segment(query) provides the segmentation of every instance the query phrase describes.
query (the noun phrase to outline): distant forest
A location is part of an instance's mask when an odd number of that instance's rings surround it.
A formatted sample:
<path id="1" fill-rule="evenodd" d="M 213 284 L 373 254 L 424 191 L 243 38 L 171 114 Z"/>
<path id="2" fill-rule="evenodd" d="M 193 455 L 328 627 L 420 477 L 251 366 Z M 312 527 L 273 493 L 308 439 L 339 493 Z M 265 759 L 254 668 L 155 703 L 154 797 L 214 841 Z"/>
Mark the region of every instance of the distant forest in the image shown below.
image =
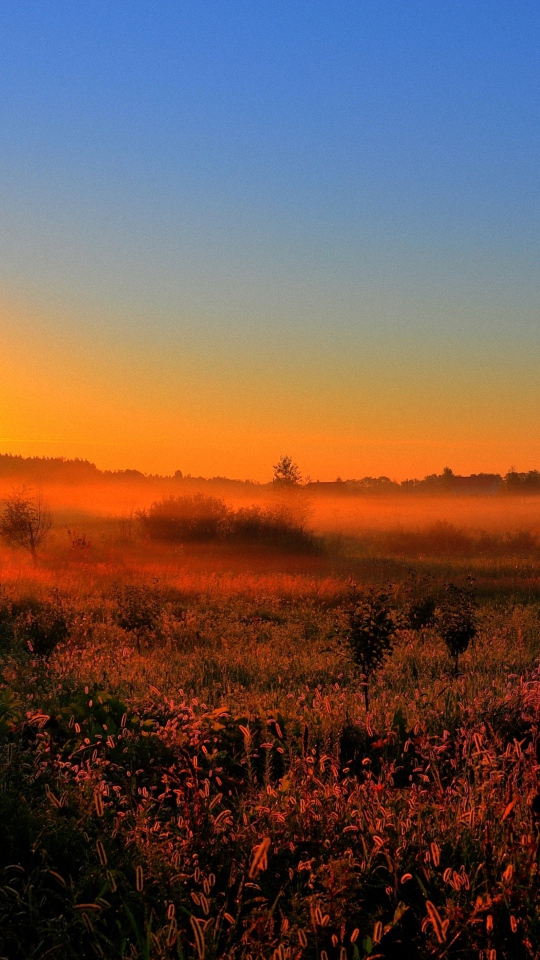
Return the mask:
<path id="1" fill-rule="evenodd" d="M 313 494 L 327 494 L 348 496 L 387 495 L 479 495 L 488 496 L 540 494 L 540 471 L 536 470 L 521 473 L 512 468 L 505 474 L 480 473 L 467 476 L 456 475 L 447 466 L 441 474 L 432 474 L 420 479 L 408 479 L 398 483 L 385 476 L 329 481 L 306 481 L 301 487 Z M 92 462 L 80 459 L 33 457 L 26 458 L 19 455 L 0 454 L 0 481 L 11 480 L 15 483 L 77 485 L 81 484 L 126 483 L 155 484 L 161 481 L 178 483 L 179 490 L 183 487 L 207 488 L 228 486 L 246 492 L 250 488 L 259 493 L 273 486 L 273 482 L 263 483 L 231 479 L 220 476 L 208 478 L 185 475 L 179 469 L 171 477 L 145 473 L 132 469 L 113 471 L 100 469 Z"/>

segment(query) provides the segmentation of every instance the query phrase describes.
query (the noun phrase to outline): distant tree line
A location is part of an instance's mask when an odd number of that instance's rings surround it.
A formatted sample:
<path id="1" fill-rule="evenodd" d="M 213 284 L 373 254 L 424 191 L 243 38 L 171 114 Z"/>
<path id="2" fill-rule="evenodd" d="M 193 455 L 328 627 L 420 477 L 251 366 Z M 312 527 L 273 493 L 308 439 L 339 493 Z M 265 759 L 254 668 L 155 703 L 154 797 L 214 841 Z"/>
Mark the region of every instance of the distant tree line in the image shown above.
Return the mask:
<path id="1" fill-rule="evenodd" d="M 10 454 L 0 454 L 0 478 L 37 485 L 51 483 L 71 485 L 91 483 L 158 483 L 177 484 L 179 488 L 204 489 L 227 486 L 233 491 L 263 491 L 276 485 L 287 488 L 299 487 L 314 494 L 369 495 L 394 495 L 398 494 L 419 495 L 540 495 L 540 470 L 519 472 L 512 466 L 505 475 L 494 473 L 481 473 L 464 476 L 456 474 L 447 466 L 440 474 L 430 474 L 421 479 L 414 478 L 398 482 L 386 476 L 366 476 L 360 479 L 343 479 L 339 477 L 333 481 L 321 481 L 302 478 L 299 469 L 290 456 L 285 456 L 275 465 L 273 480 L 265 484 L 250 480 L 241 480 L 218 476 L 207 478 L 201 476 L 195 477 L 177 470 L 172 475 L 146 474 L 134 469 L 116 470 L 101 470 L 89 460 L 55 457 L 26 457 Z"/>
<path id="2" fill-rule="evenodd" d="M 66 485 L 109 482 L 120 483 L 130 482 L 144 484 L 150 482 L 172 482 L 189 485 L 228 485 L 232 487 L 260 487 L 257 482 L 249 480 L 244 481 L 220 476 L 209 478 L 200 476 L 194 477 L 177 469 L 173 475 L 147 474 L 135 469 L 111 470 L 101 470 L 92 462 L 82 459 L 69 459 L 62 457 L 27 457 L 11 454 L 0 454 L 0 480 L 4 479 L 36 485 L 48 483 L 56 483 Z"/>

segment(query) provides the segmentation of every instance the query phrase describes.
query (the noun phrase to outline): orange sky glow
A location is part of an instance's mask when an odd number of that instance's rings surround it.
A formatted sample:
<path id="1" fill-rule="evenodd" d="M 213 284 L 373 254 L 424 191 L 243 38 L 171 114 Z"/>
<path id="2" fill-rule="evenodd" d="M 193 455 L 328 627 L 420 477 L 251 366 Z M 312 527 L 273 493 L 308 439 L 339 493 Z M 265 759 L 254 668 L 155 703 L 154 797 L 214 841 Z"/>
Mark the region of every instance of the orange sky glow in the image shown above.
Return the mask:
<path id="1" fill-rule="evenodd" d="M 534 358 L 502 341 L 489 350 L 480 344 L 400 337 L 341 342 L 324 335 L 301 344 L 284 336 L 278 344 L 257 330 L 246 344 L 207 342 L 184 336 L 181 328 L 158 341 L 140 336 L 122 337 L 122 319 L 96 336 L 95 325 L 85 325 L 77 314 L 10 303 L 1 305 L 0 451 L 29 455 L 81 457 L 109 469 L 132 467 L 146 472 L 171 473 L 178 469 L 193 475 L 223 475 L 264 481 L 270 479 L 273 463 L 287 451 L 313 479 L 348 478 L 383 474 L 397 479 L 437 472 L 448 464 L 457 472 L 504 471 L 512 464 L 527 470 L 540 464 L 540 408 Z"/>

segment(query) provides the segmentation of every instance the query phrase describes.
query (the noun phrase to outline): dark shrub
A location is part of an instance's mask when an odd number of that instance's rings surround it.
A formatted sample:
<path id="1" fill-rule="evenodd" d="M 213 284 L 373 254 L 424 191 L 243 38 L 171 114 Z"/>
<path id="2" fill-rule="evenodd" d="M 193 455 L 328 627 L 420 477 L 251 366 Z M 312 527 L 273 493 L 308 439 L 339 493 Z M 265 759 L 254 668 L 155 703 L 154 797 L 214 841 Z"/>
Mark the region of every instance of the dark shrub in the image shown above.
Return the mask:
<path id="1" fill-rule="evenodd" d="M 419 631 L 435 626 L 436 597 L 433 592 L 433 579 L 428 576 L 417 576 L 412 570 L 408 579 L 403 584 L 400 589 L 402 608 L 402 625 L 412 630 Z"/>
<path id="2" fill-rule="evenodd" d="M 140 652 L 142 638 L 154 635 L 160 621 L 163 599 L 160 591 L 156 588 L 152 588 L 144 585 L 125 585 L 117 589 L 116 598 L 118 609 L 117 621 L 121 628 L 134 635 L 138 652 Z"/>
<path id="3" fill-rule="evenodd" d="M 170 497 L 154 504 L 146 511 L 141 511 L 138 516 L 144 532 L 151 540 L 172 543 L 222 541 L 232 543 L 261 545 L 262 547 L 301 552 L 316 552 L 320 547 L 319 541 L 311 532 L 306 530 L 302 516 L 282 503 L 266 509 L 258 505 L 232 510 L 222 500 L 198 494 L 193 496 Z"/>
<path id="4" fill-rule="evenodd" d="M 318 547 L 318 542 L 315 536 L 305 529 L 303 522 L 284 506 L 280 505 L 272 508 L 264 509 L 259 506 L 254 506 L 240 509 L 231 516 L 228 529 L 228 538 L 234 541 L 257 544 L 262 546 L 302 552 L 314 552 Z"/>
<path id="5" fill-rule="evenodd" d="M 419 631 L 433 626 L 435 621 L 436 599 L 432 596 L 426 596 L 412 601 L 408 610 L 408 625 L 411 629 Z"/>
<path id="6" fill-rule="evenodd" d="M 446 593 L 437 610 L 437 626 L 440 634 L 443 639 L 454 662 L 454 673 L 457 674 L 459 654 L 465 653 L 477 633 L 476 601 L 471 582 L 468 588 L 459 587 L 451 583 L 447 586 Z"/>
<path id="7" fill-rule="evenodd" d="M 530 531 L 523 530 L 506 534 L 504 541 L 504 549 L 507 554 L 526 555 L 533 554 L 538 551 L 539 544 L 537 535 Z"/>
<path id="8" fill-rule="evenodd" d="M 397 621 L 391 595 L 387 591 L 373 588 L 359 595 L 354 592 L 351 606 L 347 612 L 345 626 L 342 637 L 350 658 L 362 674 L 366 710 L 369 710 L 369 683 L 372 676 L 384 663 L 392 652 L 397 632 Z"/>
<path id="9" fill-rule="evenodd" d="M 56 601 L 33 602 L 26 608 L 17 614 L 14 624 L 14 632 L 16 639 L 28 645 L 31 652 L 38 656 L 49 658 L 56 646 L 67 638 L 69 631 L 68 617 L 60 602 Z"/>
<path id="10" fill-rule="evenodd" d="M 67 533 L 71 544 L 72 558 L 78 560 L 87 559 L 90 550 L 92 545 L 85 533 L 79 534 L 68 529 Z"/>
<path id="11" fill-rule="evenodd" d="M 193 496 L 169 497 L 151 505 L 149 509 L 138 513 L 138 517 L 145 534 L 152 540 L 173 543 L 192 541 L 210 541 L 221 538 L 225 534 L 230 513 L 229 507 L 221 500 L 199 494 Z"/>

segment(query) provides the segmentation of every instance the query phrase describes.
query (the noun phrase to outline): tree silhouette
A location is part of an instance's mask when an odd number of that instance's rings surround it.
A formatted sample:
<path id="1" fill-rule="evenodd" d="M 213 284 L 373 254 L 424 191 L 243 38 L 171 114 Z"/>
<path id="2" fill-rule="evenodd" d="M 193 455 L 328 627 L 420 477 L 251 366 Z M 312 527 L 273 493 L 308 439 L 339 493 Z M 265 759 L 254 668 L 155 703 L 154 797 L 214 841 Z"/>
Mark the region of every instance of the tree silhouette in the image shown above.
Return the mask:
<path id="1" fill-rule="evenodd" d="M 274 466 L 273 483 L 283 487 L 294 487 L 300 485 L 302 478 L 300 470 L 297 464 L 293 461 L 291 457 L 286 455 L 281 457 L 277 464 Z"/>
<path id="2" fill-rule="evenodd" d="M 342 637 L 350 659 L 361 673 L 366 712 L 369 710 L 369 684 L 372 677 L 384 664 L 393 651 L 398 625 L 390 593 L 383 589 L 371 588 L 358 595 L 354 583 L 352 589 L 352 602 L 347 612 L 346 622 Z"/>
<path id="3" fill-rule="evenodd" d="M 28 551 L 31 555 L 34 565 L 38 565 L 38 548 L 46 541 L 52 526 L 52 519 L 48 511 L 44 507 L 40 496 L 32 497 L 25 487 L 19 491 L 15 491 L 6 499 L 4 512 L 0 519 L 0 537 L 10 546 L 19 546 Z"/>
<path id="4" fill-rule="evenodd" d="M 459 587 L 450 582 L 447 586 L 446 593 L 439 605 L 437 612 L 437 624 L 439 632 L 444 641 L 453 660 L 454 673 L 457 677 L 459 656 L 466 651 L 478 633 L 477 612 L 477 605 L 474 593 L 474 580 L 469 577 L 468 587 Z"/>
<path id="5" fill-rule="evenodd" d="M 143 584 L 139 585 L 135 584 L 127 585 L 116 589 L 116 599 L 118 606 L 118 622 L 120 627 L 135 636 L 137 651 L 140 655 L 141 649 L 141 640 L 144 636 L 148 637 L 155 633 L 160 619 L 163 601 L 156 582 L 154 589 Z"/>

